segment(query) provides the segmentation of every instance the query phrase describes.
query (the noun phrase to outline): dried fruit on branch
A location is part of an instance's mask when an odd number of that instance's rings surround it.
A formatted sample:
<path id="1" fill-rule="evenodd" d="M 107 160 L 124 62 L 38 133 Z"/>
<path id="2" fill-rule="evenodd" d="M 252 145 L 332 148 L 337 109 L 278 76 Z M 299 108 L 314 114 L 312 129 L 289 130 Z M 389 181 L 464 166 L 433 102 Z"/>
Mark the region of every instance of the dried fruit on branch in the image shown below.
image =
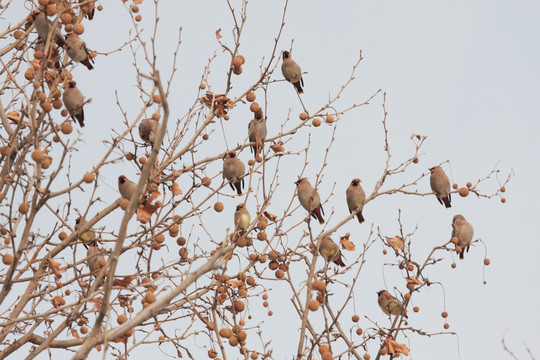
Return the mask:
<path id="1" fill-rule="evenodd" d="M 219 117 L 223 117 L 227 115 L 227 111 L 231 109 L 235 105 L 232 101 L 223 94 L 215 94 L 208 92 L 201 98 L 200 102 L 206 105 L 208 108 L 213 109 L 215 115 Z"/>

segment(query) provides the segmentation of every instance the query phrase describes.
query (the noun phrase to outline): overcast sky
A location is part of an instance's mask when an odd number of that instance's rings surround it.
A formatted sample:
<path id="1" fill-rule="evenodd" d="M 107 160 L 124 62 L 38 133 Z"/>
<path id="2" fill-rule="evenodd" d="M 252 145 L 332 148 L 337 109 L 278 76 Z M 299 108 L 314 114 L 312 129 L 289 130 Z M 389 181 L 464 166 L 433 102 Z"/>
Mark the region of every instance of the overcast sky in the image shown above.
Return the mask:
<path id="1" fill-rule="evenodd" d="M 362 102 L 381 88 L 385 92 L 392 163 L 396 166 L 413 154 L 412 133 L 428 136 L 418 165 L 407 174 L 390 179 L 388 188 L 398 186 L 428 171 L 429 167 L 450 159 L 443 167 L 452 180 L 460 185 L 480 179 L 498 165 L 501 182 L 513 168 L 515 176 L 507 186 L 505 205 L 496 197 L 490 200 L 454 195 L 451 210 L 438 205 L 436 198 L 398 195 L 379 198 L 365 207 L 366 224 L 351 221 L 338 232 L 350 232 L 359 249 L 374 225 L 386 236 L 398 234 L 397 209 L 401 209 L 406 233 L 418 228 L 411 241 L 418 260 L 423 259 L 432 247 L 449 239 L 453 215 L 461 213 L 474 225 L 475 235 L 486 243 L 491 265 L 483 269 L 484 247 L 478 244 L 452 269 L 451 253 L 439 254 L 446 259 L 428 273 L 431 281 L 444 283 L 445 298 L 440 286 L 427 287 L 411 301 L 422 310 L 409 316 L 411 325 L 428 332 L 443 331 L 441 314 L 445 300 L 451 328 L 459 336 L 411 337 L 409 345 L 414 359 L 508 359 L 500 343 L 503 335 L 518 358 L 528 358 L 523 343 L 527 344 L 536 358 L 540 357 L 538 300 L 540 296 L 539 242 L 540 196 L 536 190 L 540 171 L 540 3 L 536 1 L 361 1 L 312 1 L 308 2 L 292 1 L 287 10 L 286 23 L 278 49 L 289 49 L 293 40 L 293 56 L 306 73 L 304 103 L 312 112 L 324 105 L 348 78 L 361 50 L 364 59 L 358 67 L 356 79 L 339 102 L 340 107 Z M 220 27 L 224 40 L 231 44 L 231 19 L 225 1 L 161 1 L 158 62 L 163 77 L 168 77 L 179 26 L 183 27 L 177 74 L 170 95 L 172 120 L 181 117 L 194 100 L 203 70 L 212 54 L 218 54 L 209 80 L 216 92 L 223 91 L 228 57 L 221 52 L 214 33 Z M 335 183 L 335 194 L 326 206 L 327 215 L 334 211 L 333 224 L 348 215 L 343 192 L 352 178 L 359 177 L 366 192 L 370 194 L 384 167 L 381 94 L 371 104 L 340 118 L 320 193 L 326 199 Z M 85 143 L 80 150 L 88 154 L 88 161 L 101 157 L 105 149 L 99 142 L 109 137 L 111 126 L 120 128 L 121 116 L 115 104 L 115 89 L 129 117 L 138 114 L 130 51 L 124 48 L 123 52 L 97 57 L 94 72 L 79 66 L 74 73 L 80 89 L 94 101 L 85 108 L 87 125 L 82 131 Z M 239 95 L 257 76 L 262 57 L 268 58 L 280 25 L 283 1 L 253 2 L 248 5 L 248 19 L 239 50 L 246 58 L 243 75 L 234 78 L 233 96 Z M 388 320 L 378 308 L 375 292 L 386 286 L 406 291 L 397 269 L 382 266 L 394 260 L 392 255 L 383 256 L 381 243 L 376 243 L 369 253 L 355 296 L 355 307 L 364 328 L 372 325 L 363 315 L 388 327 Z M 106 9 L 85 25 L 84 38 L 89 48 L 103 53 L 116 48 L 128 39 L 128 17 L 120 1 L 102 2 Z M 273 339 L 275 360 L 289 358 L 296 352 L 299 321 L 287 327 L 291 332 L 274 330 L 290 320 L 290 297 L 270 293 L 270 307 L 276 314 L 263 320 Z M 283 82 L 270 87 L 268 111 L 269 134 L 277 134 L 290 109 L 292 123 L 302 110 L 291 85 Z M 325 124 L 319 128 L 307 127 L 301 130 L 290 147 L 298 151 L 306 146 L 309 133 L 313 143 L 305 176 L 315 179 L 334 128 Z M 225 151 L 224 137 L 230 147 L 244 141 L 250 114 L 246 106 L 233 112 L 224 132 L 216 123 L 212 155 Z M 300 155 L 281 170 L 281 190 L 287 203 L 294 192 L 294 182 L 304 159 Z M 135 169 L 126 163 L 115 172 L 101 174 L 105 194 L 116 197 L 116 178 L 121 172 L 134 178 Z M 239 199 L 224 199 L 226 210 L 216 220 L 216 237 L 223 236 L 232 219 L 232 209 Z M 494 178 L 479 187 L 485 193 L 492 193 L 499 187 Z M 141 7 L 145 20 L 153 15 L 153 3 L 147 0 Z M 430 191 L 427 176 L 417 184 L 420 192 Z M 89 165 L 76 163 L 73 172 L 88 172 Z M 240 156 L 245 161 L 251 157 L 246 149 Z M 273 204 L 272 212 L 279 213 L 280 204 Z M 272 78 L 282 79 L 279 67 Z M 248 202 L 248 208 L 255 212 L 255 202 Z M 153 353 L 149 346 L 136 351 Z M 342 281 L 352 281 L 351 274 L 346 274 Z M 150 37 L 150 26 L 143 34 Z M 282 284 L 269 285 L 278 290 Z"/>

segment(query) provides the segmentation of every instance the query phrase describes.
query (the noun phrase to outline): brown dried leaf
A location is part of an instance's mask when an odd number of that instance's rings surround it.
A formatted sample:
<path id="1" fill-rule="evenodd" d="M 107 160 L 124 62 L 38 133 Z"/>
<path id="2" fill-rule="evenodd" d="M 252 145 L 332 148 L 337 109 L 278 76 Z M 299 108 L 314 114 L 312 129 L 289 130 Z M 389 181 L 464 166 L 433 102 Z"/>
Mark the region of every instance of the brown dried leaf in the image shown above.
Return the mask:
<path id="1" fill-rule="evenodd" d="M 174 182 L 182 173 L 182 171 L 180 170 L 174 170 L 172 173 L 171 178 L 170 180 Z"/>
<path id="2" fill-rule="evenodd" d="M 226 282 L 233 288 L 236 288 L 242 285 L 243 283 L 243 281 L 239 280 L 230 280 Z"/>
<path id="3" fill-rule="evenodd" d="M 30 61 L 30 62 L 36 71 L 40 69 L 40 60 L 38 59 L 34 59 Z"/>
<path id="4" fill-rule="evenodd" d="M 415 285 L 422 285 L 425 283 L 421 281 L 413 276 L 412 276 L 408 278 L 406 278 L 407 283 L 413 283 Z"/>
<path id="5" fill-rule="evenodd" d="M 101 344 L 97 344 L 97 345 L 93 347 L 99 352 L 101 351 Z"/>
<path id="6" fill-rule="evenodd" d="M 277 220 L 277 216 L 273 214 L 268 212 L 269 211 L 265 211 L 264 213 L 265 217 L 269 219 L 271 221 L 275 222 Z"/>
<path id="7" fill-rule="evenodd" d="M 341 246 L 344 250 L 353 251 L 356 249 L 353 242 L 349 240 L 346 239 L 344 235 L 339 241 L 341 244 Z"/>
<path id="8" fill-rule="evenodd" d="M 101 309 L 101 305 L 102 299 L 101 297 L 98 297 L 88 300 L 94 304 L 94 308 L 99 312 Z"/>
<path id="9" fill-rule="evenodd" d="M 388 355 L 391 355 L 397 357 L 401 355 L 402 354 L 408 356 L 410 351 L 409 351 L 408 347 L 404 344 L 399 343 L 396 341 L 392 339 L 385 339 L 384 342 L 385 343 L 388 350 Z"/>
<path id="10" fill-rule="evenodd" d="M 277 153 L 284 152 L 285 150 L 283 146 L 282 147 L 283 143 L 282 141 L 279 141 L 275 144 L 270 146 L 270 147 L 273 151 Z"/>
<path id="11" fill-rule="evenodd" d="M 113 283 L 114 286 L 118 286 L 126 288 L 130 285 L 130 283 L 137 277 L 133 276 L 126 276 L 122 279 L 115 278 L 114 282 Z"/>
<path id="12" fill-rule="evenodd" d="M 395 251 L 402 250 L 404 249 L 404 243 L 403 239 L 399 236 L 394 236 L 396 237 L 387 238 L 387 240 L 389 244 Z"/>
<path id="13" fill-rule="evenodd" d="M 114 343 L 122 343 L 126 344 L 127 342 L 127 338 L 125 336 L 121 336 L 113 340 Z"/>
<path id="14" fill-rule="evenodd" d="M 215 31 L 217 40 L 221 39 L 223 37 L 220 33 L 221 29 L 220 27 L 216 32 Z"/>
<path id="15" fill-rule="evenodd" d="M 79 338 L 80 337 L 76 329 L 71 329 L 72 336 L 75 338 Z"/>
<path id="16" fill-rule="evenodd" d="M 174 196 L 176 196 L 182 194 L 182 191 L 179 186 L 178 183 L 174 182 L 171 188 L 171 190 Z"/>
<path id="17" fill-rule="evenodd" d="M 17 111 L 9 111 L 7 115 L 8 119 L 12 121 L 13 123 L 17 124 L 20 120 L 20 113 Z"/>
<path id="18" fill-rule="evenodd" d="M 177 354 L 178 358 L 183 358 L 183 355 L 182 354 L 178 349 Z"/>
<path id="19" fill-rule="evenodd" d="M 60 265 L 58 262 L 51 258 L 48 262 L 49 262 L 49 266 L 50 270 L 54 273 L 57 278 L 60 278 L 62 272 L 65 272 L 65 269 L 60 269 Z"/>
<path id="20" fill-rule="evenodd" d="M 140 223 L 144 224 L 148 223 L 151 217 L 151 213 L 145 210 L 144 206 L 140 206 L 137 210 L 137 221 L 142 222 Z"/>

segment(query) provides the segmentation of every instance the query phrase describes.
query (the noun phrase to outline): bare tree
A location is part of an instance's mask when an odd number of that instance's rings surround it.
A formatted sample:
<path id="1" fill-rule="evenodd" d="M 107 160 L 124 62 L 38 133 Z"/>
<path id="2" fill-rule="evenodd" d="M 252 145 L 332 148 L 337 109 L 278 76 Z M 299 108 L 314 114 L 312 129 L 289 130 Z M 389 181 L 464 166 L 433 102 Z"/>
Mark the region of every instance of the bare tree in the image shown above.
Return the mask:
<path id="1" fill-rule="evenodd" d="M 385 196 L 435 197 L 421 182 L 430 176 L 416 168 L 426 136 L 412 134 L 412 150 L 391 152 L 385 93 L 381 90 L 347 105 L 341 101 L 362 62 L 362 53 L 352 64 L 351 74 L 325 103 L 309 106 L 281 74 L 282 54 L 292 54 L 292 44 L 284 46 L 281 36 L 286 23 L 287 1 L 280 19 L 275 19 L 275 40 L 258 60 L 242 57 L 243 33 L 248 20 L 248 2 L 227 2 L 232 28 L 216 30 L 216 44 L 202 44 L 214 53 L 204 68 L 198 90 L 190 100 L 171 97 L 177 73 L 184 32 L 179 28 L 177 45 L 169 58 L 164 58 L 158 44 L 164 33 L 160 27 L 159 2 L 147 0 L 145 14 L 139 8 L 143 0 L 127 2 L 124 14 L 110 13 L 92 0 L 43 0 L 4 3 L 0 14 L 27 12 L 1 32 L 2 87 L 0 104 L 1 132 L 0 223 L 2 240 L 0 359 L 15 353 L 33 358 L 46 351 L 52 355 L 69 349 L 74 359 L 83 359 L 95 350 L 125 359 L 144 344 L 171 356 L 200 358 L 202 345 L 210 358 L 266 358 L 278 358 L 272 332 L 260 318 L 273 315 L 268 302 L 270 296 L 289 298 L 294 315 L 289 325 L 297 346 L 286 351 L 296 358 L 345 358 L 396 357 L 409 354 L 406 337 L 412 334 L 431 336 L 450 332 L 429 332 L 408 321 L 411 300 L 430 285 L 443 285 L 429 278 L 429 271 L 446 258 L 465 251 L 448 231 L 426 257 L 418 258 L 411 245 L 416 233 L 402 224 L 402 208 L 396 209 L 399 234 L 390 233 L 367 220 L 359 226 L 369 230 L 366 239 L 343 232 L 344 225 L 356 221 L 357 213 Z M 374 101 L 382 105 L 381 121 L 385 159 L 372 190 L 364 186 L 365 200 L 346 217 L 331 209 L 346 206 L 345 191 L 352 179 L 334 179 L 328 171 L 328 158 L 333 151 L 337 127 L 350 128 L 345 116 L 359 112 Z M 110 100 L 123 116 L 123 127 L 110 129 L 102 118 L 104 151 L 97 140 L 75 130 L 93 120 L 83 118 L 86 109 L 105 105 L 92 101 L 88 91 L 100 86 L 76 81 L 82 73 L 92 71 L 99 83 L 100 62 L 123 52 L 132 54 L 134 83 L 117 85 L 118 97 Z M 390 315 L 390 326 L 376 322 L 371 314 L 356 310 L 354 300 L 368 255 L 376 243 L 395 256 L 381 266 L 397 274 L 402 283 L 386 289 L 401 310 Z M 122 16 L 131 16 L 130 38 L 110 52 L 84 42 L 86 23 Z M 479 177 L 479 181 L 451 189 L 453 197 L 501 198 L 512 172 L 501 178 L 499 168 Z M 291 180 L 306 177 L 319 192 L 325 225 L 319 225 L 299 203 Z M 292 101 L 287 119 L 271 118 L 273 89 L 289 89 Z M 136 85 L 138 98 L 122 102 L 122 89 Z M 323 125 L 331 130 L 321 139 L 310 132 Z M 155 18 L 149 32 L 142 28 L 142 16 Z M 309 163 L 317 151 L 324 153 L 321 163 Z M 248 66 L 259 73 L 248 78 L 242 74 Z M 121 196 L 109 198 L 110 187 L 117 187 Z M 240 121 L 243 132 L 225 130 Z M 332 184 L 330 193 L 320 192 L 322 183 Z M 90 144 L 96 151 L 92 155 L 79 149 Z M 269 122 L 278 132 L 259 130 Z M 341 262 L 342 251 L 346 259 L 343 268 L 333 265 Z M 230 169 L 223 164 L 233 158 L 236 162 Z M 234 216 L 235 208 L 250 214 Z M 360 316 L 370 326 L 359 327 Z M 382 145 L 374 137 L 373 148 Z M 81 163 L 87 171 L 79 173 Z"/>

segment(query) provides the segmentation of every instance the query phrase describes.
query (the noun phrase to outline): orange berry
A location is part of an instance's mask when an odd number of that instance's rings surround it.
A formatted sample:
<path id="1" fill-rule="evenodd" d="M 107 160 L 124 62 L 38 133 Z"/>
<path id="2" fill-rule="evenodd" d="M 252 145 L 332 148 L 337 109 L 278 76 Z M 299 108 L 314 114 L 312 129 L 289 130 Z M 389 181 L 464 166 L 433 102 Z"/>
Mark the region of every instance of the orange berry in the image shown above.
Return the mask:
<path id="1" fill-rule="evenodd" d="M 186 238 L 182 237 L 178 237 L 176 243 L 180 246 L 184 246 L 187 242 Z"/>
<path id="2" fill-rule="evenodd" d="M 63 241 L 66 237 L 67 239 L 67 233 L 62 231 L 62 232 L 59 233 L 58 236 L 61 241 Z"/>
<path id="3" fill-rule="evenodd" d="M 457 245 L 455 248 L 455 250 L 457 253 L 461 253 L 463 252 L 463 248 L 461 246 Z"/>
<path id="4" fill-rule="evenodd" d="M 51 111 L 52 111 L 52 104 L 49 102 L 41 102 L 40 105 L 44 112 L 45 111 L 47 113 Z"/>
<path id="5" fill-rule="evenodd" d="M 165 241 L 165 235 L 163 234 L 158 234 L 157 236 L 156 234 L 155 240 L 156 242 L 161 244 L 162 243 Z"/>
<path id="6" fill-rule="evenodd" d="M 157 121 L 159 120 L 161 116 L 160 113 L 153 113 L 152 115 L 152 119 Z"/>
<path id="7" fill-rule="evenodd" d="M 153 99 L 154 102 L 157 103 L 161 103 L 162 101 L 161 95 L 159 94 L 154 94 Z"/>
<path id="8" fill-rule="evenodd" d="M 52 4 L 48 4 L 45 11 L 47 15 L 48 16 L 52 16 L 56 14 L 57 12 L 57 10 L 56 5 Z"/>
<path id="9" fill-rule="evenodd" d="M 139 7 L 137 5 L 133 5 L 131 9 L 133 13 L 138 13 L 139 11 Z"/>
<path id="10" fill-rule="evenodd" d="M 85 173 L 83 177 L 83 181 L 86 183 L 92 183 L 94 181 L 95 177 L 96 176 L 93 173 L 89 172 L 86 173 Z"/>
<path id="11" fill-rule="evenodd" d="M 202 83 L 199 85 L 199 87 L 202 91 L 203 90 L 206 88 L 206 84 Z"/>
<path id="12" fill-rule="evenodd" d="M 70 14 L 66 12 L 61 15 L 60 18 L 63 24 L 67 24 L 72 22 L 72 18 L 71 14 Z"/>
<path id="13" fill-rule="evenodd" d="M 387 255 L 387 253 L 388 253 L 386 249 L 383 249 L 383 255 Z"/>
<path id="14" fill-rule="evenodd" d="M 232 65 L 235 67 L 241 67 L 245 62 L 245 58 L 243 56 L 239 55 L 235 57 L 234 57 L 232 61 Z"/>
<path id="15" fill-rule="evenodd" d="M 443 325 L 444 329 L 449 329 L 449 325 L 450 324 L 446 323 Z"/>
<path id="16" fill-rule="evenodd" d="M 128 320 L 126 315 L 122 314 L 117 317 L 117 323 L 121 325 L 122 324 L 126 322 Z"/>
<path id="17" fill-rule="evenodd" d="M 20 213 L 24 214 L 28 213 L 29 209 L 29 205 L 25 203 L 23 203 L 19 205 L 18 209 Z"/>
<path id="18" fill-rule="evenodd" d="M 103 10 L 103 6 L 102 5 L 98 5 L 97 7 L 98 11 L 102 11 Z"/>
<path id="19" fill-rule="evenodd" d="M 416 156 L 413 160 L 414 165 L 415 164 L 419 163 L 419 160 Z"/>
<path id="20" fill-rule="evenodd" d="M 409 271 L 413 271 L 414 269 L 414 265 L 409 263 L 407 267 Z"/>
<path id="21" fill-rule="evenodd" d="M 242 74 L 243 70 L 241 66 L 237 67 L 235 66 L 233 66 L 233 72 L 235 75 L 239 75 Z"/>
<path id="22" fill-rule="evenodd" d="M 61 126 L 61 132 L 65 134 L 70 134 L 73 130 L 73 126 L 68 122 L 63 122 Z"/>
<path id="23" fill-rule="evenodd" d="M 86 334 L 88 331 L 88 330 L 87 326 L 81 326 L 80 331 L 82 334 Z"/>
<path id="24" fill-rule="evenodd" d="M 142 20 L 142 16 L 140 14 L 136 16 L 135 19 L 138 23 L 139 22 Z"/>
<path id="25" fill-rule="evenodd" d="M 459 189 L 459 195 L 463 197 L 464 197 L 468 196 L 469 192 L 469 189 L 465 187 L 463 187 Z"/>
<path id="26" fill-rule="evenodd" d="M 285 277 L 285 272 L 281 269 L 277 269 L 279 270 L 276 270 L 275 274 L 276 278 L 280 279 Z"/>
<path id="27" fill-rule="evenodd" d="M 505 198 L 501 198 L 501 203 L 506 203 L 506 199 Z"/>
<path id="28" fill-rule="evenodd" d="M 221 202 L 216 202 L 214 206 L 214 210 L 217 212 L 222 212 L 224 208 L 224 204 Z"/>
<path id="29" fill-rule="evenodd" d="M 120 207 L 125 211 L 129 205 L 129 199 L 122 199 L 120 202 Z"/>
<path id="30" fill-rule="evenodd" d="M 206 176 L 202 178 L 201 183 L 204 186 L 209 187 L 211 184 L 211 179 L 208 177 Z"/>
<path id="31" fill-rule="evenodd" d="M 84 31 L 85 30 L 83 25 L 80 23 L 78 23 L 73 25 L 73 32 L 78 35 L 81 35 Z"/>
<path id="32" fill-rule="evenodd" d="M 33 151 L 31 155 L 32 158 L 35 162 L 40 163 L 45 159 L 45 155 L 43 151 L 39 149 L 37 149 Z"/>
<path id="33" fill-rule="evenodd" d="M 408 300 L 406 301 L 410 300 L 411 296 L 411 294 L 410 293 L 406 293 L 404 296 L 405 300 Z"/>
<path id="34" fill-rule="evenodd" d="M 362 335 L 363 334 L 363 330 L 361 328 L 357 328 L 356 330 L 356 334 L 358 335 Z"/>
<path id="35" fill-rule="evenodd" d="M 324 292 L 326 289 L 326 284 L 324 281 L 320 280 L 314 280 L 312 284 L 312 288 L 319 291 Z"/>
<path id="36" fill-rule="evenodd" d="M 16 30 L 13 34 L 13 35 L 15 39 L 19 39 L 23 38 L 24 34 L 24 32 L 20 30 Z"/>
<path id="37" fill-rule="evenodd" d="M 49 4 L 49 0 L 38 0 L 38 3 L 43 6 L 47 6 Z"/>
<path id="38" fill-rule="evenodd" d="M 258 103 L 256 102 L 252 102 L 250 106 L 250 111 L 254 112 L 254 113 L 260 109 L 260 107 Z"/>
<path id="39" fill-rule="evenodd" d="M 447 318 L 448 317 L 448 313 L 445 311 L 444 310 L 441 314 L 441 315 L 443 318 Z"/>
<path id="40" fill-rule="evenodd" d="M 52 103 L 52 107 L 57 110 L 61 109 L 63 105 L 62 100 L 58 99 L 54 99 Z"/>
<path id="41" fill-rule="evenodd" d="M 472 187 L 472 183 L 471 182 L 467 182 L 466 185 L 468 188 Z"/>
<path id="42" fill-rule="evenodd" d="M 366 352 L 363 356 L 363 359 L 366 360 L 370 360 L 371 356 L 367 353 Z"/>
<path id="43" fill-rule="evenodd" d="M 459 185 L 458 187 L 458 184 L 455 183 L 452 185 L 453 189 L 458 189 Z"/>
<path id="44" fill-rule="evenodd" d="M 456 263 L 452 263 L 451 266 L 452 268 L 456 268 L 457 267 Z"/>
<path id="45" fill-rule="evenodd" d="M 14 256 L 12 254 L 8 253 L 7 253 L 2 256 L 2 262 L 6 265 L 10 265 L 12 264 L 14 260 Z"/>
<path id="46" fill-rule="evenodd" d="M 208 140 L 209 139 L 209 135 L 207 134 L 205 134 L 202 136 L 203 140 Z"/>
<path id="47" fill-rule="evenodd" d="M 506 189 L 503 185 L 500 189 L 500 191 L 504 193 L 506 190 Z"/>
<path id="48" fill-rule="evenodd" d="M 144 300 L 149 303 L 151 304 L 151 303 L 155 302 L 156 298 L 156 296 L 153 291 L 147 291 L 145 295 Z"/>
<path id="49" fill-rule="evenodd" d="M 335 119 L 333 115 L 327 115 L 326 117 L 326 121 L 327 123 L 331 123 L 335 122 Z"/>
<path id="50" fill-rule="evenodd" d="M 260 231 L 257 235 L 257 239 L 261 241 L 263 241 L 267 240 L 267 235 L 264 231 Z"/>
<path id="51" fill-rule="evenodd" d="M 307 114 L 303 112 L 299 114 L 299 116 L 300 120 L 304 121 L 305 120 L 308 118 Z"/>
<path id="52" fill-rule="evenodd" d="M 321 124 L 321 120 L 319 118 L 315 118 L 314 120 L 313 118 L 312 125 L 315 127 L 319 127 Z"/>
<path id="53" fill-rule="evenodd" d="M 139 162 L 144 165 L 146 163 L 147 159 L 145 156 L 141 156 L 139 159 Z"/>
<path id="54" fill-rule="evenodd" d="M 331 352 L 326 352 L 321 355 L 322 360 L 333 360 L 334 358 Z"/>
<path id="55" fill-rule="evenodd" d="M 484 261 L 484 265 L 488 266 L 489 264 L 490 266 L 490 259 L 489 258 L 485 258 Z"/>
<path id="56" fill-rule="evenodd" d="M 27 69 L 24 76 L 26 80 L 30 81 L 33 80 L 34 76 L 35 76 L 35 72 L 34 68 L 31 68 Z"/>
<path id="57" fill-rule="evenodd" d="M 451 238 L 451 242 L 454 244 L 457 244 L 459 240 L 458 238 L 454 236 L 454 237 Z"/>
<path id="58" fill-rule="evenodd" d="M 273 312 L 272 311 L 268 311 L 267 315 L 268 313 L 268 316 L 273 316 Z"/>
<path id="59" fill-rule="evenodd" d="M 234 308 L 236 312 L 242 312 L 245 308 L 245 303 L 242 301 L 239 300 L 234 302 Z"/>
<path id="60" fill-rule="evenodd" d="M 37 93 L 37 97 L 40 102 L 44 102 L 47 98 L 47 96 L 44 92 L 40 91 L 38 92 Z"/>
<path id="61" fill-rule="evenodd" d="M 419 307 L 418 306 L 414 306 L 413 309 L 414 312 L 419 312 Z"/>
<path id="62" fill-rule="evenodd" d="M 308 304 L 308 307 L 310 311 L 317 311 L 319 309 L 320 305 L 320 303 L 315 299 L 311 299 Z"/>
<path id="63" fill-rule="evenodd" d="M 72 32 L 73 30 L 73 25 L 70 23 L 67 24 L 66 23 L 64 28 L 66 32 Z"/>
<path id="64" fill-rule="evenodd" d="M 355 314 L 355 315 L 352 316 L 352 321 L 356 323 L 357 322 L 359 321 L 359 316 Z"/>
<path id="65" fill-rule="evenodd" d="M 246 96 L 247 101 L 252 102 L 256 99 L 256 96 L 254 92 L 249 92 Z"/>

